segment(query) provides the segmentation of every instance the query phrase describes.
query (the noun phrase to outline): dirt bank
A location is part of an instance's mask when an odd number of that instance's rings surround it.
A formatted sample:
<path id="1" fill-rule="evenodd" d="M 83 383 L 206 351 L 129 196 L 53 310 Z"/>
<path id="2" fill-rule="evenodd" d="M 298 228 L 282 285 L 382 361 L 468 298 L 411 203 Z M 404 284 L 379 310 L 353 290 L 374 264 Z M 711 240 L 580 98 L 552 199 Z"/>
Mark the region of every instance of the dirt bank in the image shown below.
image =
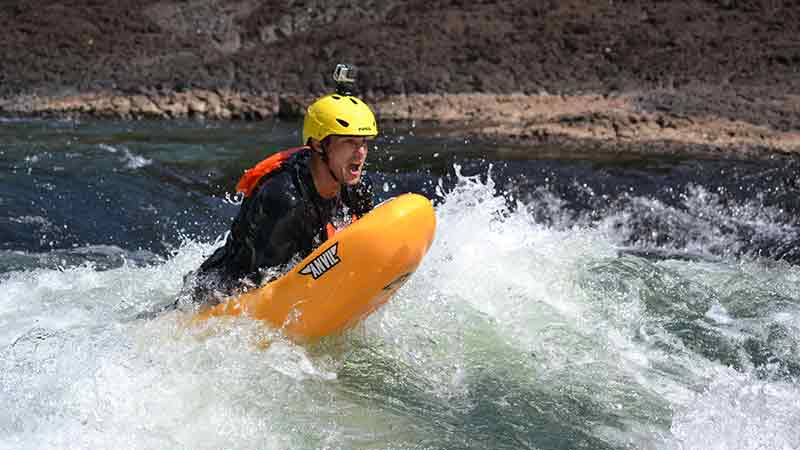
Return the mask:
<path id="1" fill-rule="evenodd" d="M 307 99 L 331 89 L 328 75 L 334 62 L 349 61 L 362 67 L 361 94 L 372 101 L 382 118 L 438 119 L 463 133 L 494 140 L 525 143 L 566 142 L 612 151 L 689 151 L 719 154 L 762 154 L 766 152 L 800 152 L 797 133 L 800 128 L 800 4 L 793 0 L 641 1 L 414 1 L 255 1 L 191 0 L 187 1 L 117 0 L 108 1 L 6 1 L 0 10 L 4 38 L 0 44 L 0 113 L 20 115 L 83 115 L 103 117 L 202 117 L 214 119 L 259 119 L 277 114 L 297 114 Z"/>

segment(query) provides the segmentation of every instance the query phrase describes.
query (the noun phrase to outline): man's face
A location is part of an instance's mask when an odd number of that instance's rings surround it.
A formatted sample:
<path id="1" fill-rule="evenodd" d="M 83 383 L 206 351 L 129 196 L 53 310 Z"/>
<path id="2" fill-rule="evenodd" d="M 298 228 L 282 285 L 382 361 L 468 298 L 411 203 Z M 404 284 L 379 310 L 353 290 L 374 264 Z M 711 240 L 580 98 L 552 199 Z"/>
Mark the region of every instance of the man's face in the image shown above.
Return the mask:
<path id="1" fill-rule="evenodd" d="M 331 136 L 326 146 L 328 154 L 329 166 L 330 168 L 344 184 L 352 185 L 358 183 L 361 177 L 363 167 L 368 151 L 368 142 L 365 137 L 347 136 Z"/>

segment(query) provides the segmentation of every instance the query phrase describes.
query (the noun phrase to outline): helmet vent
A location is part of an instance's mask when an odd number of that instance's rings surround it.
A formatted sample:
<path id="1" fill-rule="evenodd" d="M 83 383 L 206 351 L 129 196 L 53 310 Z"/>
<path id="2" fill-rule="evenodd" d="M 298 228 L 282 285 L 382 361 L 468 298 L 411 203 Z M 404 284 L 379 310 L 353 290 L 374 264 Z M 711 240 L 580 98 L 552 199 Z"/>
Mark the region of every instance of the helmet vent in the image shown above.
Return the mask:
<path id="1" fill-rule="evenodd" d="M 337 95 L 333 95 L 332 98 L 336 100 L 342 99 L 341 98 L 341 97 Z"/>
<path id="2" fill-rule="evenodd" d="M 336 121 L 341 125 L 346 128 L 349 127 L 349 123 L 347 121 L 337 118 Z"/>
<path id="3" fill-rule="evenodd" d="M 349 96 L 349 100 L 354 104 L 358 105 L 358 103 L 354 98 L 350 97 Z"/>

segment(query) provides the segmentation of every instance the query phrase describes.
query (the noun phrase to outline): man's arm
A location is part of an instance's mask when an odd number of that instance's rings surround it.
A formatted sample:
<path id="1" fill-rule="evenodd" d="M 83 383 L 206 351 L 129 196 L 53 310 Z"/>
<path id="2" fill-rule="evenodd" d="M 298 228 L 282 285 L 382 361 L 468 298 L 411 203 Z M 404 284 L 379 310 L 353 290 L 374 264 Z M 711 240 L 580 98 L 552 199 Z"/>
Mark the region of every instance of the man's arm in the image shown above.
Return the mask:
<path id="1" fill-rule="evenodd" d="M 271 177 L 263 182 L 250 197 L 246 198 L 238 215 L 233 224 L 229 239 L 235 252 L 235 263 L 241 273 L 253 274 L 262 269 L 286 264 L 302 247 L 309 226 L 306 208 L 300 193 L 296 189 L 289 173 L 285 172 Z"/>

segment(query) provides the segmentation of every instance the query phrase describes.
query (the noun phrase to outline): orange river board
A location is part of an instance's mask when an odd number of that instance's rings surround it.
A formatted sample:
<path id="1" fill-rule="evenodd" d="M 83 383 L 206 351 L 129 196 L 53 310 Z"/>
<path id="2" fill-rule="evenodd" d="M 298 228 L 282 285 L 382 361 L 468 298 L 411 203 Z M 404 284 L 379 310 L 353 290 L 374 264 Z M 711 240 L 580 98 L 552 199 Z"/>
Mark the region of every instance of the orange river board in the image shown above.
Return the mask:
<path id="1" fill-rule="evenodd" d="M 359 220 L 334 235 L 285 275 L 261 287 L 201 311 L 192 319 L 196 322 L 215 316 L 244 315 L 267 322 L 290 337 L 301 340 L 315 339 L 338 333 L 354 325 L 388 301 L 416 270 L 432 243 L 436 222 L 433 208 L 428 198 L 415 194 L 404 194 L 381 204 Z"/>

